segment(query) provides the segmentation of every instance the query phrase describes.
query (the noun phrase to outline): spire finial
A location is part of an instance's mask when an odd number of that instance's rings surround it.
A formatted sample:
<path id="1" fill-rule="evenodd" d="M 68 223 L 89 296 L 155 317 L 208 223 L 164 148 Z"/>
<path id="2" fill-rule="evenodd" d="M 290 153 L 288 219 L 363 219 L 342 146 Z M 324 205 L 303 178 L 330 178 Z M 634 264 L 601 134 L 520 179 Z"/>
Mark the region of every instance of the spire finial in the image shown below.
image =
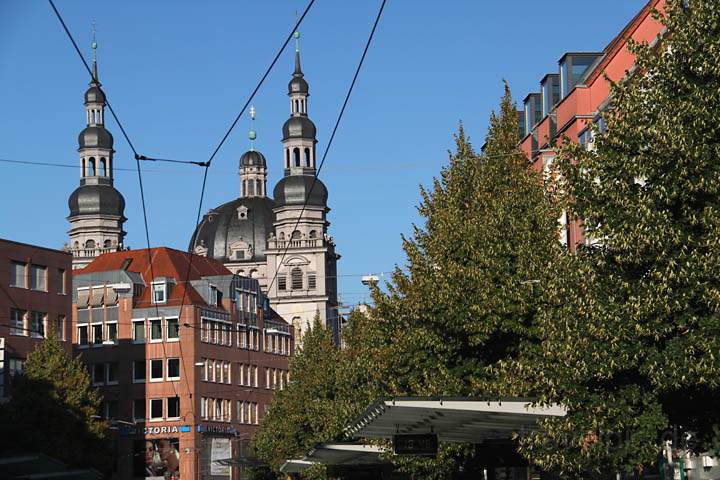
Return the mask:
<path id="1" fill-rule="evenodd" d="M 93 72 L 92 70 L 93 78 L 96 82 L 98 81 L 97 64 L 96 49 L 97 51 L 96 32 L 96 23 L 93 19 L 92 26 L 92 41 L 91 46 L 92 52 Z"/>
<path id="2" fill-rule="evenodd" d="M 257 137 L 256 130 L 255 132 L 254 126 L 256 110 L 252 104 L 249 111 L 251 120 L 251 126 L 250 130 L 248 134 L 248 138 L 250 139 L 250 150 L 253 151 L 255 150 L 254 146 L 254 142 Z"/>
<path id="3" fill-rule="evenodd" d="M 300 50 L 300 33 L 299 31 L 295 31 L 293 35 L 295 39 L 295 46 L 296 52 L 297 54 Z M 299 12 L 297 10 L 295 11 L 296 21 L 299 17 Z"/>

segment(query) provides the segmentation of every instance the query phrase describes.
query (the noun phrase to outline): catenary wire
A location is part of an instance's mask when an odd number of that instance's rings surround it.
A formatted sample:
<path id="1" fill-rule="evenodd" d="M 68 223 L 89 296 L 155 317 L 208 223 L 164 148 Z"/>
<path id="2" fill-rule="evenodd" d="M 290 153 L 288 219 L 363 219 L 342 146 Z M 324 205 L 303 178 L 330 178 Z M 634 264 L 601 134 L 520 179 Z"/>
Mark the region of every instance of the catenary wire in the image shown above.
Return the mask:
<path id="1" fill-rule="evenodd" d="M 386 4 L 387 0 L 382 0 L 379 10 L 359 61 L 349 88 L 346 95 L 329 139 L 318 167 L 315 173 L 309 190 L 303 203 L 300 213 L 293 229 L 297 229 L 308 203 L 308 201 L 317 182 L 318 177 L 326 160 L 328 153 L 334 139 L 360 72 Z M 286 256 L 290 246 L 290 242 L 288 242 L 278 263 L 271 281 L 267 288 L 269 292 L 276 281 L 281 266 Z"/>

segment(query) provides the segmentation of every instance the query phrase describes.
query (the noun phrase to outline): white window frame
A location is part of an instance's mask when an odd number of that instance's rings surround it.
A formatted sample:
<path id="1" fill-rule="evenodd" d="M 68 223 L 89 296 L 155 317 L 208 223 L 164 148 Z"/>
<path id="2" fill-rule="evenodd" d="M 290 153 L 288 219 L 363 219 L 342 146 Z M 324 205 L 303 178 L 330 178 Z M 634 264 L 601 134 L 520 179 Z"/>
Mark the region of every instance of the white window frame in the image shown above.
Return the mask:
<path id="1" fill-rule="evenodd" d="M 148 378 L 149 382 L 154 383 L 163 382 L 165 373 L 164 368 L 165 367 L 163 359 L 150 359 L 145 362 L 149 362 L 148 367 L 148 374 L 149 372 Z M 163 370 L 160 377 L 153 377 L 153 367 L 152 369 L 153 362 L 159 362 Z"/>
<path id="2" fill-rule="evenodd" d="M 132 383 L 137 384 L 146 383 L 148 379 L 148 367 L 147 360 L 133 360 L 131 366 Z M 136 370 L 136 363 L 142 361 L 144 365 L 144 379 L 137 379 L 135 374 Z"/>
<path id="3" fill-rule="evenodd" d="M 213 306 L 217 306 L 218 300 L 217 293 L 218 291 L 217 286 L 213 285 L 214 284 L 209 284 L 208 293 L 208 304 Z"/>
<path id="4" fill-rule="evenodd" d="M 179 317 L 166 317 L 165 320 L 165 337 L 167 342 L 176 342 L 180 341 L 180 330 Z M 176 337 L 170 337 L 169 324 L 170 326 L 170 320 L 174 320 L 178 322 L 178 336 Z"/>
<path id="5" fill-rule="evenodd" d="M 155 317 L 151 318 L 148 318 L 147 326 L 147 330 L 149 343 L 160 343 L 164 340 L 163 329 L 163 324 L 162 317 Z M 160 339 L 152 339 L 153 330 L 152 325 L 153 327 L 153 322 L 160 322 Z"/>
<path id="6" fill-rule="evenodd" d="M 105 339 L 103 344 L 108 345 L 118 345 L 118 322 L 116 321 L 105 322 Z M 111 340 L 110 335 L 110 328 L 111 324 L 115 326 L 115 340 Z"/>
<path id="7" fill-rule="evenodd" d="M 167 397 L 166 400 L 166 406 L 165 404 L 166 409 L 165 412 L 167 416 L 166 418 L 168 421 L 171 420 L 178 420 L 181 418 L 180 413 L 181 413 L 180 404 L 180 397 L 178 396 L 176 397 Z M 168 416 L 170 412 L 169 410 L 170 400 L 176 398 L 177 398 L 178 402 L 178 406 L 177 411 L 178 415 L 173 417 Z"/>
<path id="8" fill-rule="evenodd" d="M 143 344 L 147 343 L 148 339 L 148 330 L 146 321 L 143 317 L 143 319 L 132 319 L 132 342 L 135 344 Z M 144 334 L 144 339 L 140 340 L 137 339 L 135 333 L 135 325 L 142 322 Z"/>
<path id="9" fill-rule="evenodd" d="M 95 347 L 102 347 L 104 340 L 104 327 L 102 322 L 93 322 L 89 324 L 90 328 L 88 334 L 89 332 L 89 344 Z M 100 326 L 101 336 L 101 341 L 98 343 L 95 342 L 95 327 Z"/>
<path id="10" fill-rule="evenodd" d="M 152 281 L 151 284 L 151 304 L 163 304 L 167 303 L 167 282 L 163 281 Z M 157 290 L 158 292 L 162 291 L 162 300 L 156 300 L 155 294 L 156 292 L 155 286 L 161 286 L 162 288 Z"/>
<path id="11" fill-rule="evenodd" d="M 166 380 L 171 381 L 181 380 L 180 379 L 180 373 L 181 367 L 180 358 L 176 357 L 170 357 L 172 358 L 167 358 L 166 365 Z M 176 377 L 171 377 L 169 376 L 170 370 L 169 366 L 171 360 L 177 360 L 178 362 L 178 376 Z"/>
<path id="12" fill-rule="evenodd" d="M 207 420 L 207 400 L 205 397 L 201 397 L 200 400 L 200 414 L 201 418 Z"/>
<path id="13" fill-rule="evenodd" d="M 146 413 L 148 414 L 148 418 L 149 422 L 159 422 L 164 421 L 164 402 L 162 398 L 158 399 L 157 398 L 153 398 L 149 400 L 148 405 L 149 409 Z M 160 402 L 161 411 L 161 415 L 158 417 L 153 417 L 153 402 Z"/>
<path id="14" fill-rule="evenodd" d="M 105 381 L 106 385 L 117 385 L 119 382 L 119 366 L 117 362 L 107 362 L 105 368 Z M 115 380 L 111 381 L 109 377 L 110 377 L 109 372 L 110 374 L 110 366 L 111 364 L 115 364 Z"/>
<path id="15" fill-rule="evenodd" d="M 84 324 L 82 325 L 78 325 L 77 328 L 77 341 L 76 345 L 80 348 L 85 349 L 89 348 L 90 343 L 89 340 L 89 326 L 88 324 Z M 86 338 L 87 342 L 83 344 L 79 342 L 81 339 L 80 330 L 84 328 L 86 331 Z"/>
<path id="16" fill-rule="evenodd" d="M 10 320 L 11 324 L 10 331 L 10 335 L 15 336 L 28 336 L 28 333 L 26 329 L 26 319 L 27 311 L 14 308 L 12 308 Z M 20 321 L 18 324 L 14 324 L 14 318 L 13 316 L 14 312 L 18 312 Z"/>

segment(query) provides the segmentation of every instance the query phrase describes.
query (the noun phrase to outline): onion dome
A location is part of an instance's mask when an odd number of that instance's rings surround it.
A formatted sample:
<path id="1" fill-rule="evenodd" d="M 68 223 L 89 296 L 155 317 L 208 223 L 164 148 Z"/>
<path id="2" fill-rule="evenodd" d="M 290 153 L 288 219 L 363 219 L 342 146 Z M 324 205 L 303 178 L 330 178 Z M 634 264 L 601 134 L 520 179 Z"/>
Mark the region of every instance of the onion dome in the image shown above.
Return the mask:
<path id="1" fill-rule="evenodd" d="M 328 193 L 326 186 L 318 178 L 316 181 L 314 175 L 290 175 L 282 178 L 277 184 L 274 189 L 273 195 L 277 206 L 296 205 L 302 205 L 307 200 L 307 205 L 312 206 L 320 206 L 324 207 L 327 205 Z M 311 187 L 312 191 L 308 197 Z"/>
<path id="2" fill-rule="evenodd" d="M 264 169 L 267 168 L 267 163 L 265 157 L 259 151 L 253 150 L 249 150 L 243 154 L 240 158 L 239 165 L 240 168 L 247 167 L 256 167 Z"/>
<path id="3" fill-rule="evenodd" d="M 88 184 L 84 184 L 78 187 L 69 197 L 68 204 L 70 212 L 70 217 L 81 215 L 108 215 L 122 217 L 124 218 L 125 201 L 122 195 L 109 183 Z"/>
<path id="4" fill-rule="evenodd" d="M 97 103 L 104 104 L 106 103 L 106 98 L 104 92 L 100 88 L 100 84 L 93 81 L 88 89 L 85 93 L 85 104 Z"/>
<path id="5" fill-rule="evenodd" d="M 306 116 L 293 116 L 288 119 L 283 126 L 282 130 L 283 132 L 283 140 L 287 140 L 291 138 L 297 138 L 316 139 L 316 128 L 313 122 Z"/>
<path id="6" fill-rule="evenodd" d="M 88 148 L 98 148 L 113 149 L 113 138 L 109 131 L 108 131 L 102 126 L 87 126 L 80 134 L 78 138 L 79 149 Z"/>
<path id="7" fill-rule="evenodd" d="M 268 235 L 273 231 L 274 215 L 273 211 L 274 203 L 272 199 L 258 196 L 252 197 L 238 198 L 213 209 L 206 214 L 193 234 L 190 244 L 190 251 L 195 252 L 196 247 L 203 245 L 207 250 L 207 256 L 222 262 L 233 261 L 265 261 Z M 252 255 L 245 255 L 240 259 L 232 255 L 234 246 L 240 243 L 251 245 Z"/>

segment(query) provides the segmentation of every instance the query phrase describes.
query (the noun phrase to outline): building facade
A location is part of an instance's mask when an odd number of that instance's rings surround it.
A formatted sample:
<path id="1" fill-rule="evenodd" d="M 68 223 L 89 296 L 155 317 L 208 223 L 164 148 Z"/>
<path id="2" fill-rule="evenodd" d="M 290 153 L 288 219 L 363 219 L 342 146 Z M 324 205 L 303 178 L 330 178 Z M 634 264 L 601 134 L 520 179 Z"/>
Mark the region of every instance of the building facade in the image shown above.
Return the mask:
<path id="1" fill-rule="evenodd" d="M 123 229 L 125 200 L 119 191 L 114 188 L 114 160 L 113 137 L 104 125 L 106 98 L 100 87 L 96 59 L 93 57 L 93 78 L 84 96 L 87 126 L 78 136 L 80 168 L 80 186 L 73 191 L 68 200 L 69 212 L 68 220 L 70 224 L 69 243 L 64 248 L 73 254 L 73 268 L 83 268 L 100 254 L 122 250 L 125 233 Z M 96 46 L 93 42 L 93 53 Z"/>
<path id="2" fill-rule="evenodd" d="M 267 196 L 267 162 L 264 155 L 253 147 L 239 158 L 240 197 L 207 212 L 190 241 L 190 251 L 220 261 L 233 272 L 255 278 L 266 293 L 274 310 L 293 326 L 298 342 L 317 314 L 323 324 L 332 328 L 337 338 L 339 334 L 339 323 L 337 292 L 337 261 L 340 257 L 328 232 L 328 189 L 316 176 L 316 128 L 308 114 L 309 86 L 301 69 L 299 48 L 296 48 L 294 72 L 288 86 L 288 95 L 290 102 L 290 116 L 282 128 L 282 161 L 284 174 L 273 190 L 273 199 Z M 251 129 L 250 138 L 254 141 L 257 134 Z"/>
<path id="3" fill-rule="evenodd" d="M 93 384 L 103 396 L 103 415 L 117 427 L 117 478 L 239 478 L 238 468 L 218 462 L 237 457 L 243 444 L 256 429 L 275 390 L 284 388 L 288 381 L 288 360 L 294 346 L 290 326 L 270 310 L 257 280 L 233 274 L 218 261 L 166 248 L 125 251 L 101 255 L 82 270 L 75 270 L 72 297 L 72 344 L 88 366 Z"/>
<path id="4" fill-rule="evenodd" d="M 531 161 L 534 169 L 547 173 L 551 172 L 555 151 L 553 146 L 565 140 L 581 143 L 591 149 L 592 139 L 591 123 L 597 124 L 601 132 L 604 128 L 601 113 L 610 106 L 611 83 L 623 80 L 634 68 L 634 57 L 628 48 L 627 39 L 654 44 L 662 37 L 664 27 L 651 15 L 654 9 L 663 10 L 665 0 L 650 0 L 611 42 L 600 52 L 567 52 L 559 59 L 557 73 L 549 73 L 541 79 L 539 92 L 531 93 L 525 97 L 522 110 L 518 114 L 521 137 L 520 147 Z M 592 241 L 583 236 L 582 222 L 564 211 L 560 219 L 561 228 L 561 241 L 573 250 L 577 244 Z"/>
<path id="5" fill-rule="evenodd" d="M 26 357 L 48 333 L 52 329 L 70 352 L 71 284 L 72 256 L 66 252 L 0 239 L 0 291 L 0 365 L 0 402 L 12 394 L 12 376 L 23 370 Z"/>

